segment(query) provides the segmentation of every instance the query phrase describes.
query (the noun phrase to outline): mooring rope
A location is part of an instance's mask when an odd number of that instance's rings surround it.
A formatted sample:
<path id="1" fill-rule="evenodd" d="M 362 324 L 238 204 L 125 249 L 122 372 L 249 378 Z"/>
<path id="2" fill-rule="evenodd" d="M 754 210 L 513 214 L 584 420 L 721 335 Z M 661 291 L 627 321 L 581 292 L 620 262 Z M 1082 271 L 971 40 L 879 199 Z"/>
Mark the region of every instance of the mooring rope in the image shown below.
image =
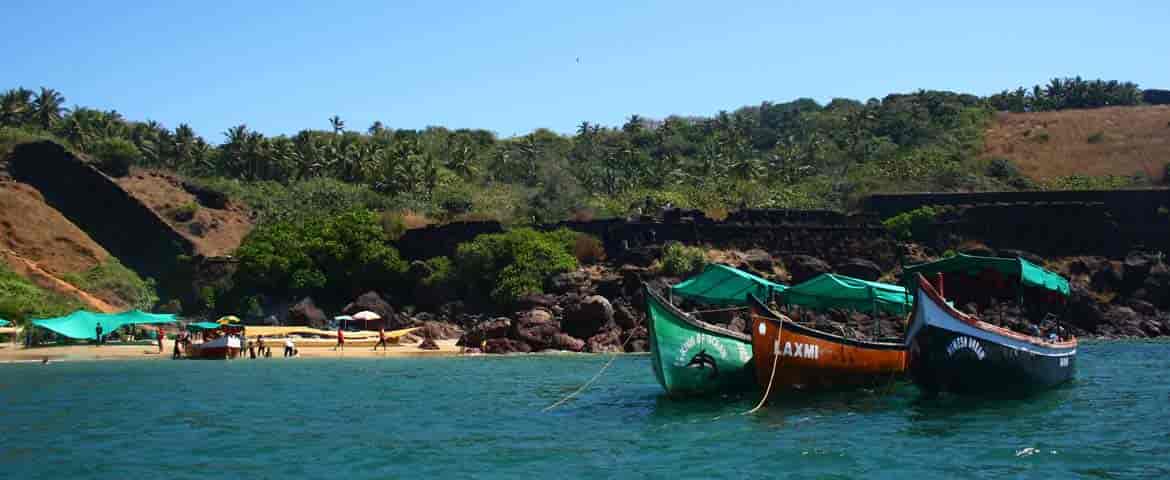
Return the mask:
<path id="1" fill-rule="evenodd" d="M 744 415 L 755 413 L 765 405 L 769 397 L 773 387 L 774 379 L 778 366 L 781 355 L 774 350 L 774 359 L 771 373 L 767 387 L 763 396 L 758 404 L 752 409 L 744 413 Z M 783 328 L 783 319 L 781 319 L 779 328 L 777 334 L 777 343 L 780 340 Z"/>
<path id="2" fill-rule="evenodd" d="M 621 352 L 625 351 L 626 344 L 633 338 L 629 335 L 622 345 L 619 352 L 615 352 L 597 373 L 590 379 L 575 390 L 561 399 L 541 410 L 541 412 L 547 412 L 563 404 L 583 391 L 598 379 L 609 367 Z"/>

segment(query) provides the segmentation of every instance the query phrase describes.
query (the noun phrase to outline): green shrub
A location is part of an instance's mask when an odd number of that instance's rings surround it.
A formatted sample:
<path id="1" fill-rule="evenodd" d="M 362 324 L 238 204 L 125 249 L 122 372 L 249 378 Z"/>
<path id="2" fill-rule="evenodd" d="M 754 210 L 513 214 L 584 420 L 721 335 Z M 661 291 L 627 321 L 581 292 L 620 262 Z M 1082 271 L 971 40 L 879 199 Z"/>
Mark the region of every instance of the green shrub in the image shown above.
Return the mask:
<path id="1" fill-rule="evenodd" d="M 686 246 L 678 242 L 670 242 L 665 246 L 662 256 L 662 272 L 668 275 L 679 276 L 685 276 L 697 272 L 704 267 L 707 261 L 705 250 L 699 247 L 692 247 Z"/>
<path id="2" fill-rule="evenodd" d="M 171 215 L 173 219 L 179 222 L 186 222 L 192 220 L 199 209 L 199 205 L 194 202 L 190 202 L 190 203 L 173 208 L 171 212 Z"/>
<path id="3" fill-rule="evenodd" d="M 420 280 L 420 283 L 429 287 L 442 288 L 453 287 L 456 280 L 453 265 L 449 258 L 441 256 L 432 258 L 425 261 L 429 274 Z"/>
<path id="4" fill-rule="evenodd" d="M 1009 179 L 1017 177 L 1020 175 L 1018 168 L 1010 159 L 1000 157 L 992 159 L 987 169 L 987 175 L 996 178 L 1005 179 Z"/>
<path id="5" fill-rule="evenodd" d="M 1087 137 L 1087 143 L 1096 144 L 1103 143 L 1106 139 L 1104 131 L 1099 131 L 1094 133 Z"/>
<path id="6" fill-rule="evenodd" d="M 454 258 L 458 280 L 468 296 L 482 295 L 485 291 L 490 299 L 500 305 L 507 305 L 523 294 L 542 293 L 546 280 L 553 275 L 570 271 L 578 267 L 577 259 L 572 255 L 573 246 L 580 233 L 565 229 L 544 233 L 528 228 L 517 228 L 504 233 L 480 235 L 473 240 L 460 245 Z"/>
<path id="7" fill-rule="evenodd" d="M 344 301 L 367 290 L 399 286 L 406 265 L 395 249 L 387 244 L 386 236 L 377 214 L 368 210 L 357 210 L 344 214 L 303 222 L 280 222 L 260 227 L 247 237 L 237 253 L 241 264 L 236 276 L 237 288 L 251 292 L 262 292 L 284 297 L 291 296 L 312 295 L 318 299 Z"/>
<path id="8" fill-rule="evenodd" d="M 927 235 L 930 225 L 940 216 L 949 210 L 945 207 L 926 205 L 910 211 L 899 214 L 883 221 L 883 225 L 900 240 L 906 241 L 923 238 Z"/>
<path id="9" fill-rule="evenodd" d="M 129 174 L 130 167 L 141 162 L 142 155 L 138 148 L 130 141 L 120 138 L 105 138 L 95 143 L 89 152 L 99 161 L 99 168 L 108 175 L 115 177 L 122 177 Z"/>
<path id="10" fill-rule="evenodd" d="M 153 278 L 142 279 L 137 273 L 121 264 L 117 259 L 111 257 L 105 262 L 85 272 L 65 274 L 61 278 L 82 290 L 93 293 L 107 293 L 120 299 L 129 304 L 135 309 L 150 311 L 159 300 Z"/>
<path id="11" fill-rule="evenodd" d="M 83 307 L 81 303 L 77 300 L 42 289 L 24 278 L 8 269 L 6 265 L 0 262 L 0 317 L 19 325 L 25 324 L 30 319 L 65 315 Z"/>

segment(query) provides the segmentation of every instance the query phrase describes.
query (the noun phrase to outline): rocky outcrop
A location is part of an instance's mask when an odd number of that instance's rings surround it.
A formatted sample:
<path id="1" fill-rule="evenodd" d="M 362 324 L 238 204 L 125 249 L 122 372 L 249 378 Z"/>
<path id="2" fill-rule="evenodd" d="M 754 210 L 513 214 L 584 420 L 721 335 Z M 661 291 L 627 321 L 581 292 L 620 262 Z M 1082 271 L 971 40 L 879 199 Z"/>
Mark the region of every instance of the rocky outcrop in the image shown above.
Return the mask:
<path id="1" fill-rule="evenodd" d="M 833 270 L 828 263 L 818 258 L 806 255 L 793 255 L 785 258 L 785 264 L 791 277 L 791 281 L 793 285 L 801 283 L 823 273 L 829 273 Z"/>
<path id="2" fill-rule="evenodd" d="M 605 327 L 613 323 L 614 315 L 614 309 L 611 303 L 604 297 L 597 295 L 592 295 L 571 303 L 565 307 L 563 326 L 565 332 L 575 337 L 583 339 L 590 338 Z"/>
<path id="3" fill-rule="evenodd" d="M 294 305 L 288 310 L 287 323 L 293 326 L 305 326 L 318 329 L 322 329 L 326 328 L 328 321 L 324 312 L 316 306 L 315 302 L 310 298 L 306 297 Z"/>
<path id="4" fill-rule="evenodd" d="M 875 263 L 868 260 L 857 258 L 851 258 L 845 262 L 837 265 L 834 269 L 835 272 L 842 275 L 869 281 L 875 281 L 879 279 L 883 273 L 881 268 Z"/>
<path id="5" fill-rule="evenodd" d="M 485 341 L 491 339 L 506 338 L 511 330 L 512 321 L 505 317 L 498 317 L 498 318 L 483 321 L 473 327 L 463 335 L 457 343 L 458 346 L 474 347 L 478 347 Z"/>
<path id="6" fill-rule="evenodd" d="M 427 337 L 420 342 L 417 348 L 425 350 L 438 350 L 441 348 L 437 344 L 434 339 Z"/>
<path id="7" fill-rule="evenodd" d="M 411 327 L 414 323 L 409 321 L 409 317 L 404 318 L 396 316 L 394 308 L 377 293 L 371 291 L 363 294 L 353 301 L 345 306 L 341 311 L 346 315 L 353 315 L 362 311 L 370 311 L 377 314 L 386 322 L 385 327 L 392 330 Z"/>
<path id="8" fill-rule="evenodd" d="M 533 351 L 531 347 L 525 342 L 508 338 L 493 338 L 486 341 L 484 349 L 484 353 L 500 354 L 517 353 L 529 353 Z"/>

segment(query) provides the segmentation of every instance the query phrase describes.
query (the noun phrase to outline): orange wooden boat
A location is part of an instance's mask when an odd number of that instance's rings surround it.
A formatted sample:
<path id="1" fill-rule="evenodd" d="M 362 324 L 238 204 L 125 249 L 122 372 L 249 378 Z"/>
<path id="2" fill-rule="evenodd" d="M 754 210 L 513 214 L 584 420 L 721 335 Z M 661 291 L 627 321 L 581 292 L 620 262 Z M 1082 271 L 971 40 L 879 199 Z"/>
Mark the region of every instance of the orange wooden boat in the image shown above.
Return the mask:
<path id="1" fill-rule="evenodd" d="M 758 384 L 767 392 L 775 390 L 822 390 L 873 385 L 887 382 L 904 373 L 907 365 L 907 350 L 904 340 L 882 340 L 870 341 L 847 338 L 798 324 L 786 316 L 772 310 L 753 297 L 751 302 L 752 330 L 752 347 Z"/>

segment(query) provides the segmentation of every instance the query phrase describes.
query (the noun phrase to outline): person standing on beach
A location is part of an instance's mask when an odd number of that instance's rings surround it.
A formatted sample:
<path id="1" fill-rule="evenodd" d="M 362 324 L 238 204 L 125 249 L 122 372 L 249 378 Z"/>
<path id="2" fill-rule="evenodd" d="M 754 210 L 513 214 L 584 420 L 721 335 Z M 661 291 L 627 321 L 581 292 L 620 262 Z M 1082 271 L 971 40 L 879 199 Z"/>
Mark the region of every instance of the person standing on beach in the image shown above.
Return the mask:
<path id="1" fill-rule="evenodd" d="M 337 343 L 333 350 L 335 351 L 339 349 L 344 350 L 344 335 L 343 330 L 341 326 L 339 326 L 337 332 Z"/>
<path id="2" fill-rule="evenodd" d="M 159 353 L 160 355 L 164 352 L 164 347 L 165 333 L 161 327 L 157 330 L 158 338 L 158 345 Z"/>
<path id="3" fill-rule="evenodd" d="M 284 351 L 284 357 L 294 357 L 296 354 L 296 350 L 295 345 L 291 338 L 286 338 L 284 345 L 285 346 Z"/>
<path id="4" fill-rule="evenodd" d="M 102 336 L 103 332 L 103 328 L 100 322 L 98 322 L 95 328 L 97 345 L 101 345 L 103 342 L 103 338 Z"/>
<path id="5" fill-rule="evenodd" d="M 385 325 L 380 326 L 379 333 L 379 340 L 373 349 L 375 352 L 379 346 L 382 346 L 384 351 L 386 350 L 388 346 L 386 338 L 385 329 Z"/>

